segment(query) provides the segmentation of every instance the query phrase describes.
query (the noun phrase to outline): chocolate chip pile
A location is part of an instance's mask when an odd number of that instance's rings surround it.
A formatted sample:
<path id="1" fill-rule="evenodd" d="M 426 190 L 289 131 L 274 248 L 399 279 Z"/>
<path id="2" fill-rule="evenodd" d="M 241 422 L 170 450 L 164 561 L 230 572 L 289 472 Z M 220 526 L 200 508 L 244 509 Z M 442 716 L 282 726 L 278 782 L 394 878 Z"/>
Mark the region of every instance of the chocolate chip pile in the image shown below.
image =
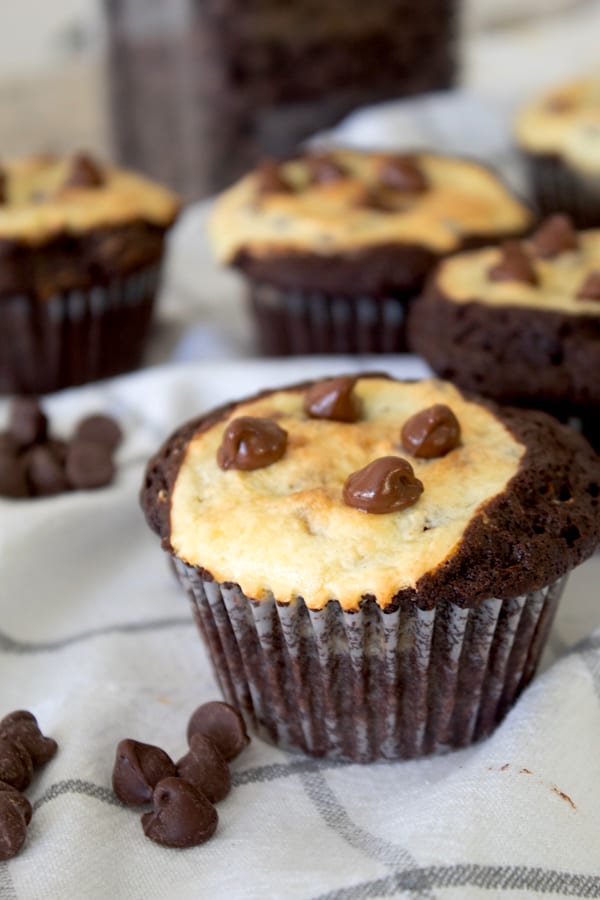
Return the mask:
<path id="1" fill-rule="evenodd" d="M 116 421 L 106 415 L 89 415 L 79 422 L 72 438 L 68 442 L 50 436 L 48 419 L 36 398 L 24 397 L 12 400 L 7 431 L 0 432 L 0 496 L 15 498 L 49 496 L 73 490 L 94 489 L 110 484 L 115 474 L 113 455 L 122 438 L 121 430 Z"/>
<path id="2" fill-rule="evenodd" d="M 55 754 L 58 748 L 56 741 L 43 735 L 33 714 L 24 710 L 18 710 L 8 714 L 0 722 L 0 861 L 5 861 L 17 855 L 24 845 L 27 828 L 32 816 L 32 806 L 22 792 L 30 785 L 35 770 L 50 760 Z"/>
<path id="3" fill-rule="evenodd" d="M 214 701 L 200 706 L 191 716 L 187 729 L 188 751 L 176 764 L 162 748 L 130 739 L 122 740 L 117 747 L 112 777 L 113 790 L 124 805 L 135 807 L 153 803 L 153 810 L 141 815 L 142 826 L 146 836 L 160 845 L 178 848 L 196 846 L 205 842 L 214 834 L 218 823 L 218 815 L 214 805 L 226 797 L 232 787 L 228 765 L 249 742 L 243 718 L 232 706 L 220 701 Z"/>

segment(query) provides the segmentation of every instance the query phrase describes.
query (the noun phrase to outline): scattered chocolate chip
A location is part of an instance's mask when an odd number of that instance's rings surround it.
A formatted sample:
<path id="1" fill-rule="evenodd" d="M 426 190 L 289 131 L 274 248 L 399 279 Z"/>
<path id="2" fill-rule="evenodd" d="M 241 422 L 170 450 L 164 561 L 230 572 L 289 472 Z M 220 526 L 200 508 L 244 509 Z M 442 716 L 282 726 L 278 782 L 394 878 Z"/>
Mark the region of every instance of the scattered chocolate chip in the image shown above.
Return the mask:
<path id="1" fill-rule="evenodd" d="M 79 153 L 73 157 L 64 183 L 64 187 L 99 187 L 104 184 L 105 178 L 101 168 L 95 160 L 89 155 L 85 153 Z"/>
<path id="2" fill-rule="evenodd" d="M 214 834 L 218 823 L 218 814 L 211 802 L 191 784 L 184 780 L 176 777 L 169 777 L 160 781 L 154 792 L 154 810 L 141 816 L 142 827 L 146 836 L 160 845 L 179 848 L 196 846 L 205 842 Z"/>
<path id="3" fill-rule="evenodd" d="M 67 491 L 69 487 L 64 468 L 64 464 L 58 460 L 50 447 L 46 445 L 38 445 L 30 449 L 24 457 L 24 461 L 31 494 L 35 496 L 50 496 Z"/>
<path id="4" fill-rule="evenodd" d="M 118 743 L 112 776 L 113 793 L 125 804 L 131 806 L 140 806 L 152 801 L 153 789 L 161 780 L 176 775 L 176 766 L 166 752 L 156 746 L 129 739 L 125 739 Z"/>
<path id="5" fill-rule="evenodd" d="M 31 782 L 33 775 L 33 763 L 31 757 L 19 739 L 0 735 L 0 781 L 6 782 L 20 791 L 25 789 Z"/>
<path id="6" fill-rule="evenodd" d="M 335 182 L 343 179 L 347 177 L 347 172 L 332 156 L 326 153 L 310 154 L 306 159 L 309 174 L 312 182 L 318 184 L 326 184 Z"/>
<path id="7" fill-rule="evenodd" d="M 335 420 L 345 422 L 356 422 L 360 414 L 359 402 L 353 391 L 357 378 L 350 376 L 344 376 L 317 382 L 307 389 L 304 399 L 304 410 L 310 417 Z"/>
<path id="8" fill-rule="evenodd" d="M 576 295 L 577 299 L 600 300 L 600 270 L 592 272 L 587 276 Z"/>
<path id="9" fill-rule="evenodd" d="M 427 180 L 421 168 L 412 157 L 404 155 L 396 155 L 383 158 L 377 173 L 379 181 L 383 186 L 405 193 L 421 193 L 427 190 L 428 186 Z"/>
<path id="10" fill-rule="evenodd" d="M 578 249 L 578 239 L 571 218 L 564 214 L 555 214 L 545 220 L 532 236 L 531 243 L 536 256 L 543 258 L 553 258 L 566 251 Z"/>
<path id="11" fill-rule="evenodd" d="M 74 439 L 79 439 L 89 441 L 103 445 L 112 451 L 118 446 L 122 439 L 122 432 L 120 427 L 116 421 L 111 417 L 103 414 L 95 414 L 86 417 L 80 421 L 75 432 Z"/>
<path id="12" fill-rule="evenodd" d="M 26 397 L 18 397 L 12 401 L 9 413 L 9 434 L 20 448 L 25 448 L 34 444 L 43 442 L 47 436 L 48 420 L 36 398 Z"/>
<path id="13" fill-rule="evenodd" d="M 415 504 L 423 491 L 423 483 L 416 478 L 409 462 L 401 457 L 387 456 L 375 460 L 360 470 L 352 474 L 347 478 L 343 488 L 343 498 L 346 505 L 370 513 L 381 514 L 399 511 Z"/>
<path id="14" fill-rule="evenodd" d="M 207 734 L 195 733 L 190 737 L 190 751 L 177 762 L 177 775 L 190 783 L 205 795 L 212 803 L 216 803 L 223 799 L 231 790 L 231 780 L 228 766 L 213 740 Z"/>
<path id="15" fill-rule="evenodd" d="M 277 193 L 290 193 L 292 189 L 283 174 L 281 164 L 273 160 L 265 160 L 259 167 L 257 171 L 257 190 L 259 195 L 263 195 Z"/>
<path id="16" fill-rule="evenodd" d="M 510 240 L 502 243 L 500 261 L 488 270 L 488 276 L 491 281 L 516 281 L 536 285 L 538 281 L 536 271 L 519 241 Z"/>
<path id="17" fill-rule="evenodd" d="M 224 471 L 232 468 L 247 471 L 265 467 L 277 461 L 284 455 L 287 444 L 287 432 L 270 419 L 242 416 L 231 421 L 224 431 L 222 442 L 217 453 L 218 464 Z"/>
<path id="18" fill-rule="evenodd" d="M 460 438 L 460 425 L 453 411 L 446 404 L 436 404 L 415 414 L 406 421 L 401 432 L 402 447 L 416 458 L 430 459 L 444 456 L 459 445 Z"/>
<path id="19" fill-rule="evenodd" d="M 8 799 L 12 802 L 19 808 L 23 815 L 26 826 L 30 823 L 32 816 L 32 808 L 31 804 L 25 795 L 12 786 L 5 782 L 0 781 L 0 797 L 4 799 Z"/>
<path id="20" fill-rule="evenodd" d="M 25 814 L 21 806 L 13 800 L 10 794 L 2 791 L 0 795 L 0 861 L 6 861 L 16 856 L 22 848 L 26 839 L 27 823 Z"/>
<path id="21" fill-rule="evenodd" d="M 0 496 L 15 498 L 21 498 L 29 496 L 29 489 L 26 474 L 26 470 L 22 460 L 15 455 L 8 452 L 0 452 Z"/>
<path id="22" fill-rule="evenodd" d="M 105 486 L 111 482 L 115 473 L 115 469 L 111 451 L 101 444 L 77 439 L 70 443 L 67 450 L 65 469 L 68 482 L 72 487 L 79 489 L 94 489 Z"/>
<path id="23" fill-rule="evenodd" d="M 194 734 L 203 734 L 211 738 L 221 754 L 226 761 L 231 761 L 241 752 L 248 743 L 249 739 L 243 717 L 233 706 L 221 701 L 213 701 L 204 704 L 197 708 L 189 720 L 187 731 L 187 737 L 190 744 Z"/>
<path id="24" fill-rule="evenodd" d="M 40 729 L 35 716 L 27 711 L 19 710 L 4 717 L 0 722 L 0 738 L 17 739 L 30 756 L 35 768 L 49 761 L 57 753 L 58 745 L 53 738 L 44 736 Z"/>

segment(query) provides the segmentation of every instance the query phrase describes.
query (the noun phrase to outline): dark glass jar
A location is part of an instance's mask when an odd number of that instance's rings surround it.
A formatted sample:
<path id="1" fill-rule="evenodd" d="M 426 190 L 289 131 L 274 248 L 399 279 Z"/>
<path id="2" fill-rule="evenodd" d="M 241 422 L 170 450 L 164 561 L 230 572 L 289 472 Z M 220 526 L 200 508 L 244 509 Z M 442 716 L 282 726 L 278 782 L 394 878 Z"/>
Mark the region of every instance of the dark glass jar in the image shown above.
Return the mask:
<path id="1" fill-rule="evenodd" d="M 368 103 L 452 86 L 456 70 L 456 26 L 458 0 L 333 0 L 104 0 L 108 26 L 108 65 L 115 151 L 119 160 L 165 182 L 191 200 L 224 187 L 264 156 L 290 154 L 305 136 L 331 126 L 352 109 Z"/>

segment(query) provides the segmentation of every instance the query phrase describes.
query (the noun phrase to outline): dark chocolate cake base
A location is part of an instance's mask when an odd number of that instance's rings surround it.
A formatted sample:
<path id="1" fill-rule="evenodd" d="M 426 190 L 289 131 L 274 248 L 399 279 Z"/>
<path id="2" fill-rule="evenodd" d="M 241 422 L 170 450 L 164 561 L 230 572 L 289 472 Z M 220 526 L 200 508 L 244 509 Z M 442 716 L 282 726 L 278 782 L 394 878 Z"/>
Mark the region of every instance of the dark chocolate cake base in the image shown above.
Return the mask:
<path id="1" fill-rule="evenodd" d="M 596 177 L 575 170 L 558 156 L 546 155 L 526 154 L 525 158 L 533 201 L 542 218 L 555 213 L 568 213 L 578 228 L 600 227 L 600 174 Z"/>
<path id="2" fill-rule="evenodd" d="M 435 607 L 423 610 L 409 603 L 386 613 L 372 598 L 364 601 L 358 612 L 344 612 L 336 600 L 317 611 L 308 609 L 301 597 L 286 606 L 269 599 L 258 603 L 245 596 L 236 584 L 214 582 L 207 574 L 176 559 L 178 574 L 192 602 L 195 617 L 225 698 L 242 712 L 249 725 L 262 737 L 284 749 L 322 757 L 367 762 L 379 759 L 413 758 L 465 746 L 489 734 L 501 720 L 534 674 L 566 579 L 540 590 L 509 600 L 491 599 L 470 610 L 441 598 Z"/>

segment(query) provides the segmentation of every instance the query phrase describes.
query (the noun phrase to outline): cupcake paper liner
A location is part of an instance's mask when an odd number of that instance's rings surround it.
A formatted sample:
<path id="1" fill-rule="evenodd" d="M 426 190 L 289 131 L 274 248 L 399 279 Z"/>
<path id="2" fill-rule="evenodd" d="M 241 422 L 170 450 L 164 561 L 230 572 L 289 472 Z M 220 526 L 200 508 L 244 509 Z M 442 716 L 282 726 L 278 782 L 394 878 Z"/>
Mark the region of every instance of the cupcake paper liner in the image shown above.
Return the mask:
<path id="1" fill-rule="evenodd" d="M 574 170 L 558 157 L 528 155 L 526 158 L 529 178 L 532 189 L 534 201 L 541 215 L 546 216 L 556 213 L 568 213 L 578 228 L 600 227 L 600 176 L 596 177 Z"/>
<path id="2" fill-rule="evenodd" d="M 105 284 L 70 290 L 44 300 L 26 295 L 17 295 L 0 298 L 0 393 L 45 393 L 122 373 L 137 367 L 141 360 L 160 275 L 160 264 L 154 264 L 124 276 L 118 277 Z"/>
<path id="3" fill-rule="evenodd" d="M 250 302 L 255 319 L 262 350 L 268 355 L 339 354 L 406 352 L 405 322 L 407 306 L 414 294 L 383 297 L 361 296 L 331 296 L 316 292 L 307 293 L 299 290 L 282 290 L 272 285 L 254 284 L 250 286 Z"/>
<path id="4" fill-rule="evenodd" d="M 211 657 L 216 676 L 225 698 L 242 712 L 251 727 L 262 737 L 284 749 L 324 757 L 364 762 L 380 759 L 412 758 L 468 745 L 491 732 L 532 677 L 540 657 L 566 579 L 512 600 L 489 599 L 472 610 L 441 599 L 433 610 L 421 610 L 415 605 L 385 613 L 372 598 L 366 598 L 357 612 L 344 612 L 338 602 L 331 599 L 322 610 L 309 610 L 301 596 L 286 606 L 269 599 L 259 602 L 247 597 L 235 583 L 217 583 L 202 571 L 175 559 L 177 573 L 191 600 L 197 623 Z"/>

